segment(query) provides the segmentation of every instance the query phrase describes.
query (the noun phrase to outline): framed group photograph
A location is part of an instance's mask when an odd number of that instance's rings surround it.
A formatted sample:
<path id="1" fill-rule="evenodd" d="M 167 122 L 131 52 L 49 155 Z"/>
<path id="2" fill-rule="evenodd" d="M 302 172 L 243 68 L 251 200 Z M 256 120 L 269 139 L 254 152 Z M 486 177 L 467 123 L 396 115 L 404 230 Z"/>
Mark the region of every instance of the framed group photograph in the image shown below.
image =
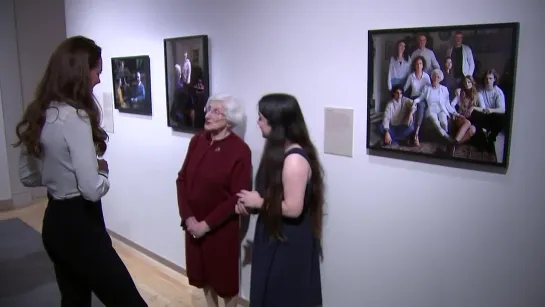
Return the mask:
<path id="1" fill-rule="evenodd" d="M 150 66 L 150 57 L 146 55 L 141 56 L 117 57 L 111 59 L 113 84 L 114 102 L 115 107 L 119 112 L 146 115 L 152 115 L 151 83 Z"/>
<path id="2" fill-rule="evenodd" d="M 205 105 L 210 95 L 209 82 L 208 41 L 207 35 L 200 35 L 196 36 L 192 36 L 164 39 L 164 47 L 167 101 L 167 125 L 177 131 L 192 133 L 203 129 L 205 121 Z"/>
<path id="3" fill-rule="evenodd" d="M 406 154 L 496 166 L 507 169 L 512 125 L 519 30 L 519 23 L 463 25 L 434 27 L 372 30 L 368 32 L 369 45 L 367 114 L 367 146 L 370 154 L 390 152 L 400 153 L 392 156 L 402 158 Z"/>

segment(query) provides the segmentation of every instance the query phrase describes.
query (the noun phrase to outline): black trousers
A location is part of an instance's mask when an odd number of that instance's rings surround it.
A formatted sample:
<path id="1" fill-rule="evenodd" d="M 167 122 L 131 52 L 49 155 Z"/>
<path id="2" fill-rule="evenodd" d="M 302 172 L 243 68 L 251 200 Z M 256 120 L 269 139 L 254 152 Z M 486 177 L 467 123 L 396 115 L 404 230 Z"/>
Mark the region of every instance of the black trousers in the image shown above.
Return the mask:
<path id="1" fill-rule="evenodd" d="M 490 134 L 489 138 L 494 142 L 498 134 L 503 131 L 507 134 L 506 128 L 507 126 L 506 122 L 507 118 L 506 114 L 492 113 L 488 114 L 481 112 L 477 111 L 473 111 L 471 114 L 470 121 L 478 128 L 483 128 L 489 130 Z"/>
<path id="2" fill-rule="evenodd" d="M 105 228 L 101 202 L 92 202 L 79 197 L 63 200 L 57 200 L 48 195 L 49 200 L 43 220 L 42 237 L 44 246 L 54 265 L 58 286 L 61 293 L 61 307 L 91 307 L 91 293 L 95 294 L 106 307 L 129 306 L 139 307 L 147 305 L 139 293 L 126 267 L 113 247 L 111 239 Z"/>

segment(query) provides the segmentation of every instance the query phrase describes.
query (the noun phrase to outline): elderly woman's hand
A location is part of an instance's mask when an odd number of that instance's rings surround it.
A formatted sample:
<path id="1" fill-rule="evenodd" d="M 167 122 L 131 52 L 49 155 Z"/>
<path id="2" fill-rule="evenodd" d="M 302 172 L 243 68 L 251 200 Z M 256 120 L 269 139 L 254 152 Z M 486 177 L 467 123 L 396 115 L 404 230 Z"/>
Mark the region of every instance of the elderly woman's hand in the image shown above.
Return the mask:
<path id="1" fill-rule="evenodd" d="M 200 221 L 202 222 L 198 222 L 189 227 L 188 228 L 189 232 L 191 233 L 194 238 L 199 238 L 203 237 L 206 233 L 210 231 L 210 227 L 208 225 L 205 221 Z"/>
<path id="2" fill-rule="evenodd" d="M 241 203 L 240 198 L 239 200 L 235 206 L 235 212 L 240 215 L 249 215 L 248 211 L 245 207 L 243 203 Z"/>

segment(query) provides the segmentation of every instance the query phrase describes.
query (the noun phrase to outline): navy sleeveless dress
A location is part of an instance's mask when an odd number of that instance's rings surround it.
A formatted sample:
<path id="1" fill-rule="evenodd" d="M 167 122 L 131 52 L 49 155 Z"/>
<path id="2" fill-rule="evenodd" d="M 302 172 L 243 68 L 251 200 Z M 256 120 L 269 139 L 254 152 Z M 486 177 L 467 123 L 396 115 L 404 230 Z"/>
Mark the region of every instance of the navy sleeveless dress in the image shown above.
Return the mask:
<path id="1" fill-rule="evenodd" d="M 252 255 L 252 261 L 250 293 L 250 307 L 314 307 L 322 305 L 322 299 L 320 265 L 321 246 L 319 240 L 313 236 L 309 202 L 312 189 L 311 183 L 307 182 L 304 207 L 301 217 L 295 218 L 284 218 L 282 224 L 282 230 L 286 238 L 283 242 L 267 234 L 263 221 L 259 217 L 256 224 Z M 291 154 L 300 154 L 308 160 L 305 150 L 299 148 L 294 148 L 286 152 L 285 157 Z M 256 182 L 256 189 L 262 196 L 264 193 L 263 181 L 259 179 L 259 173 Z"/>

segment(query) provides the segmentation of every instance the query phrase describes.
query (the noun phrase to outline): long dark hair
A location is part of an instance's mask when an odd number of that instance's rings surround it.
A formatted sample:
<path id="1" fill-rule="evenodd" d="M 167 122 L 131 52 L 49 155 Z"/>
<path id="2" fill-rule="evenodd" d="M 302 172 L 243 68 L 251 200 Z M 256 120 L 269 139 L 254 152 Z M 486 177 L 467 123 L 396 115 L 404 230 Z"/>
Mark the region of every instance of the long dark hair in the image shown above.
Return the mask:
<path id="1" fill-rule="evenodd" d="M 474 79 L 471 75 L 465 75 L 463 79 L 461 89 L 460 97 L 462 100 L 467 99 L 476 105 L 477 89 L 477 85 Z M 469 80 L 473 86 L 469 89 L 467 89 L 466 84 L 466 80 Z"/>
<path id="2" fill-rule="evenodd" d="M 317 150 L 310 139 L 304 117 L 296 98 L 288 94 L 274 93 L 263 96 L 258 104 L 259 113 L 267 120 L 271 130 L 266 138 L 266 142 L 258 171 L 258 180 L 262 181 L 264 204 L 260 214 L 265 223 L 268 234 L 281 240 L 285 239 L 282 232 L 282 211 L 283 191 L 282 174 L 286 144 L 290 142 L 301 146 L 308 156 L 312 173 L 311 177 L 312 195 L 306 195 L 310 201 L 310 212 L 312 220 L 312 230 L 315 237 L 321 240 L 322 234 L 322 229 L 324 198 L 324 172 L 319 160 Z"/>
<path id="3" fill-rule="evenodd" d="M 40 157 L 43 151 L 43 147 L 40 141 L 41 132 L 45 122 L 47 110 L 51 102 L 56 101 L 68 104 L 77 109 L 85 111 L 90 120 L 95 148 L 98 156 L 102 156 L 106 152 L 108 135 L 100 126 L 101 115 L 99 106 L 92 92 L 90 77 L 90 70 L 96 68 L 101 58 L 101 48 L 91 39 L 81 36 L 74 36 L 63 41 L 57 48 L 51 56 L 44 74 L 36 90 L 34 99 L 25 111 L 22 120 L 16 125 L 16 132 L 18 140 L 13 147 L 23 145 L 29 155 Z"/>
<path id="4" fill-rule="evenodd" d="M 478 106 L 477 99 L 477 87 L 476 83 L 474 79 L 471 75 L 466 75 L 463 79 L 461 87 L 460 95 L 459 100 L 459 107 L 462 114 L 466 115 L 472 107 Z M 467 89 L 466 80 L 469 80 L 473 86 L 469 89 Z"/>
<path id="5" fill-rule="evenodd" d="M 408 61 L 410 60 L 409 55 L 407 50 L 408 48 L 407 44 L 405 40 L 401 39 L 396 42 L 395 49 L 393 53 L 393 57 L 397 60 L 399 49 L 400 44 L 405 44 L 405 48 L 402 54 L 402 58 L 406 61 Z"/>

